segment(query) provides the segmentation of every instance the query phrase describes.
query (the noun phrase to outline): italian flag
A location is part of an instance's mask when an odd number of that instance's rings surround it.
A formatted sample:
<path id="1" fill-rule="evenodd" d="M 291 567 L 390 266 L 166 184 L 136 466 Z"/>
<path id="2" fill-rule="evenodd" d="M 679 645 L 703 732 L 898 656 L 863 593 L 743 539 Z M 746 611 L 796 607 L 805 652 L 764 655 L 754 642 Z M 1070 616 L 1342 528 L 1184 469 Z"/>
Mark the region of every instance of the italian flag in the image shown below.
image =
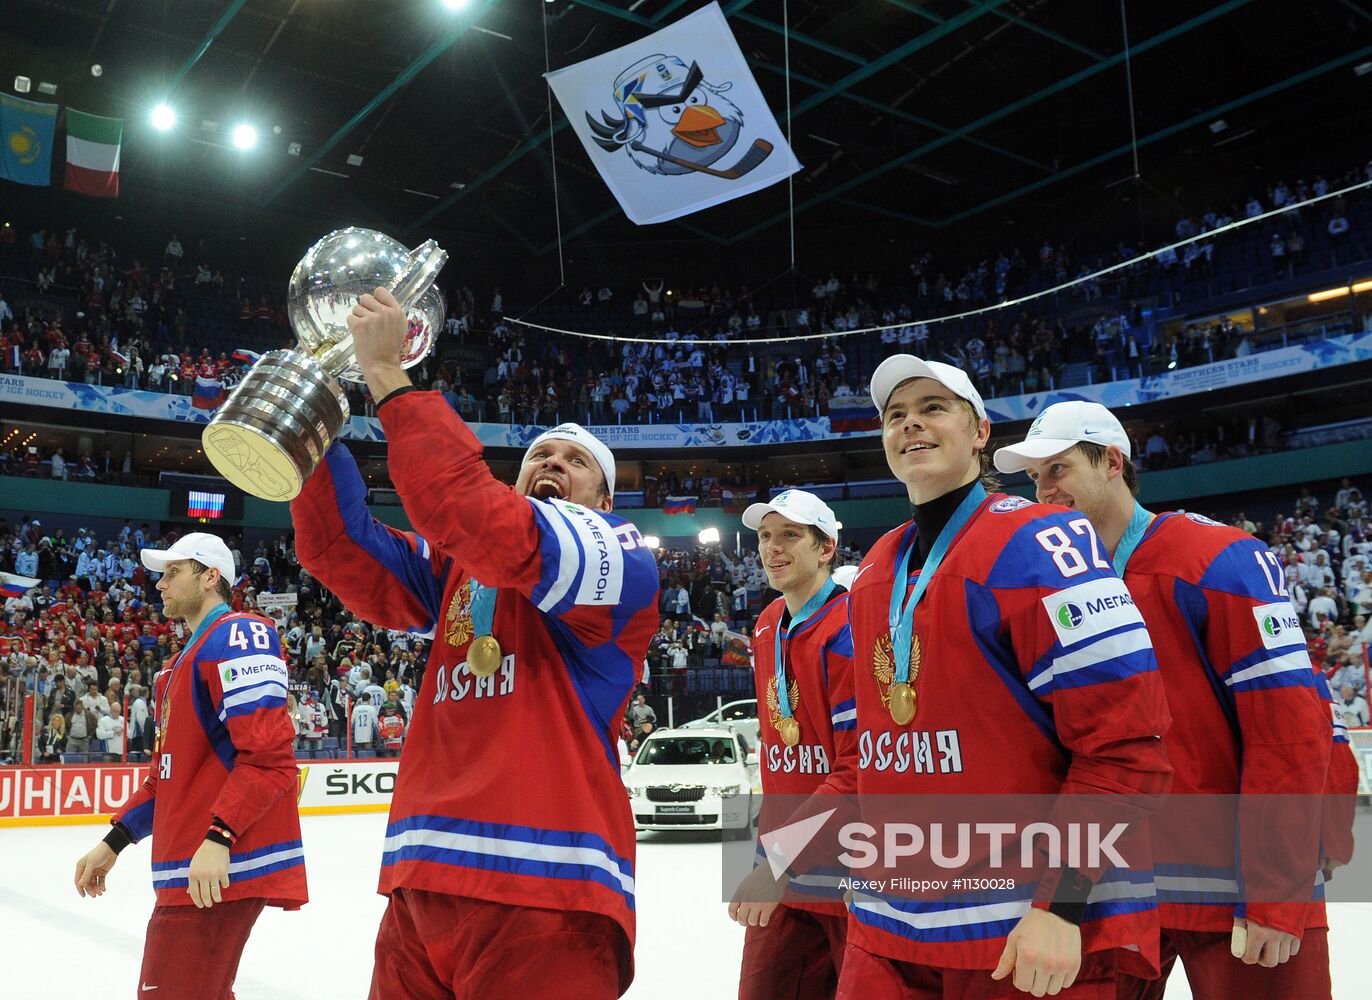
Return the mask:
<path id="1" fill-rule="evenodd" d="M 122 120 L 93 115 L 67 108 L 66 113 L 67 139 L 67 160 L 64 186 L 69 190 L 95 197 L 117 197 L 119 192 L 119 164 L 122 133 Z"/>

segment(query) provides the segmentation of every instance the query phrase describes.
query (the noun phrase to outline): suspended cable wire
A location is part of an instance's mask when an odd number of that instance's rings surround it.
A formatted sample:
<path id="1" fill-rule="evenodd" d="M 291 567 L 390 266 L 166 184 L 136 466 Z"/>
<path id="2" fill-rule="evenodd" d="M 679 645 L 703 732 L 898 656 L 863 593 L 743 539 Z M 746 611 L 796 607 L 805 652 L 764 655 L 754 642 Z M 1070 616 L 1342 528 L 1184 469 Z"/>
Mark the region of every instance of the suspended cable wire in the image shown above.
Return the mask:
<path id="1" fill-rule="evenodd" d="M 545 84 L 547 103 L 547 118 L 549 129 L 549 138 L 554 200 L 554 208 L 559 269 L 559 288 L 566 286 L 563 248 L 563 239 L 561 225 L 555 141 L 556 130 L 553 115 L 552 88 L 546 77 L 550 72 L 550 60 L 548 34 L 548 11 L 544 4 L 542 22 L 545 64 Z"/>
<path id="2" fill-rule="evenodd" d="M 1120 0 L 1120 6 L 1124 48 L 1123 52 L 1127 91 L 1134 176 L 1136 180 L 1140 177 L 1140 166 L 1136 122 L 1134 94 L 1132 79 L 1131 44 L 1129 38 L 1125 0 Z"/>
<path id="3" fill-rule="evenodd" d="M 1233 231 L 1322 202 L 1372 187 L 1372 179 L 1247 218 L 1180 240 L 1025 296 L 949 315 L 912 320 L 851 330 L 747 339 L 728 341 L 731 345 L 805 342 L 881 332 L 918 324 L 934 325 L 1005 310 L 1058 293 L 1150 260 L 1169 251 L 1175 251 L 1191 244 L 1210 240 L 1226 232 Z M 592 340 L 647 344 L 714 345 L 720 343 L 714 339 L 690 338 L 650 338 L 593 333 L 550 326 L 515 317 L 503 316 L 504 321 L 533 329 Z"/>
<path id="4" fill-rule="evenodd" d="M 791 155 L 795 155 L 792 134 L 791 81 L 789 52 L 789 0 L 783 0 L 783 32 L 787 141 Z M 793 271 L 796 267 L 795 215 L 794 196 L 794 171 L 787 176 L 788 192 L 788 208 L 790 251 L 790 267 Z"/>

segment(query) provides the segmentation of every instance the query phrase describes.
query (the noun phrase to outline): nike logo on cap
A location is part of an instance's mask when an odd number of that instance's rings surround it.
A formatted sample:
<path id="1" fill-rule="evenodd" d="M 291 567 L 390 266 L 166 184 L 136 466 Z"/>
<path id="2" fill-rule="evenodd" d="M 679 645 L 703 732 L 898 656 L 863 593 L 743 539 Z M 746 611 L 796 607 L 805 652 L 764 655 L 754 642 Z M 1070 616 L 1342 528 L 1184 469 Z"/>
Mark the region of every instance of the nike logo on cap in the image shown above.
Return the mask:
<path id="1" fill-rule="evenodd" d="M 144 992 L 158 989 L 158 986 L 149 986 L 144 983 L 141 987 L 141 991 Z"/>

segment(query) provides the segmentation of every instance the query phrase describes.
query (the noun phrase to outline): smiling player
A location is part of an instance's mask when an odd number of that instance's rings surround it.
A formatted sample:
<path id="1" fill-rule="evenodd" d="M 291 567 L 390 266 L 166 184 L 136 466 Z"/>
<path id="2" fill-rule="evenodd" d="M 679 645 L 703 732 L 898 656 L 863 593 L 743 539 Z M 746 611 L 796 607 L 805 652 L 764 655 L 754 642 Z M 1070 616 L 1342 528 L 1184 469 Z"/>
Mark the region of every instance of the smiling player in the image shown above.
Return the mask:
<path id="1" fill-rule="evenodd" d="M 1276 809 L 1210 841 L 1206 855 L 1176 849 L 1160 836 L 1154 854 L 1160 900 L 1162 978 L 1123 978 L 1120 997 L 1161 998 L 1171 968 L 1179 956 L 1194 994 L 1201 1000 L 1241 997 L 1313 1000 L 1331 995 L 1324 902 L 1311 900 L 1319 856 L 1319 796 L 1324 791 L 1332 741 L 1328 705 L 1318 698 L 1303 633 L 1287 594 L 1283 568 L 1268 547 L 1245 532 L 1195 514 L 1151 513 L 1137 502 L 1138 481 L 1128 437 L 1116 416 L 1098 402 L 1070 401 L 1049 405 L 1034 421 L 1023 442 L 997 450 L 995 464 L 1001 472 L 1027 471 L 1041 501 L 1074 508 L 1090 520 L 1150 629 L 1174 722 L 1167 741 L 1175 773 L 1173 794 L 1310 796 L 1301 808 Z M 1246 900 L 1239 886 L 1272 885 L 1277 868 L 1289 868 L 1294 887 Z"/>
<path id="2" fill-rule="evenodd" d="M 743 525 L 757 531 L 759 551 L 769 584 L 782 594 L 760 614 L 754 632 L 755 680 L 758 702 L 769 710 L 759 718 L 761 778 L 764 800 L 761 833 L 787 822 L 787 817 L 770 815 L 765 803 L 787 796 L 804 797 L 820 791 L 841 794 L 852 790 L 852 770 L 837 766 L 840 758 L 850 757 L 854 748 L 855 716 L 847 591 L 831 579 L 839 529 L 833 511 L 813 493 L 790 488 L 766 503 L 754 503 L 742 514 Z M 836 893 L 801 877 L 790 881 L 790 895 L 784 904 L 757 901 L 747 882 L 729 908 L 730 916 L 747 927 L 739 993 L 740 1000 L 817 1000 L 834 996 L 846 941 L 847 914 Z M 766 875 L 767 867 L 760 864 L 754 874 Z"/>
<path id="3" fill-rule="evenodd" d="M 349 326 L 388 441 L 388 468 L 415 532 L 399 532 L 373 519 L 365 506 L 366 487 L 348 451 L 336 444 L 291 505 L 301 564 L 362 618 L 434 638 L 400 761 L 382 858 L 380 890 L 390 897 L 376 941 L 372 1000 L 556 995 L 572 1000 L 609 1000 L 631 982 L 635 907 L 634 828 L 615 750 L 619 724 L 657 624 L 657 566 L 636 528 L 612 514 L 616 464 L 609 448 L 579 425 L 564 424 L 537 437 L 524 456 L 514 490 L 491 475 L 476 437 L 438 393 L 417 391 L 398 362 L 406 317 L 385 289 L 356 306 Z"/>

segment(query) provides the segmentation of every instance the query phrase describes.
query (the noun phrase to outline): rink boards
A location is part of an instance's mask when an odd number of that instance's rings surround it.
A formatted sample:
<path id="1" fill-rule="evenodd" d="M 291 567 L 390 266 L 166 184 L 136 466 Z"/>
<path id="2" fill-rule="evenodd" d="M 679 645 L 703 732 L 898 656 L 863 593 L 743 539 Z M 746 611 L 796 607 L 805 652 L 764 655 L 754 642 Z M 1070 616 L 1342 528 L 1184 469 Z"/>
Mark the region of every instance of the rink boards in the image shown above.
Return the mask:
<path id="1" fill-rule="evenodd" d="M 0 769 L 0 826 L 25 826 L 103 823 L 127 802 L 145 778 L 147 765 L 50 766 Z M 377 760 L 349 761 L 301 762 L 297 792 L 301 815 L 386 812 L 389 808 L 398 762 Z"/>

